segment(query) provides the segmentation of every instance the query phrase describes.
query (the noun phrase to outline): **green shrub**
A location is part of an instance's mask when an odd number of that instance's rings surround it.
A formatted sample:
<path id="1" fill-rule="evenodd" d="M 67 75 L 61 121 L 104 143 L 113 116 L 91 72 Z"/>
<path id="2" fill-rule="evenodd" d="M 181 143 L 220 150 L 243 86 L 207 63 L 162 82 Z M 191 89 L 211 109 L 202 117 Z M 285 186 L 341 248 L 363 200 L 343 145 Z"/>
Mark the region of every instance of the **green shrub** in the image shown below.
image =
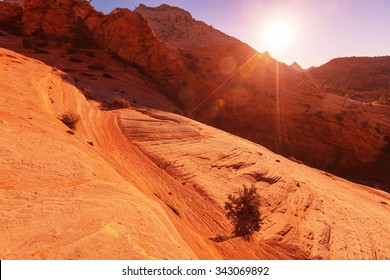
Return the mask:
<path id="1" fill-rule="evenodd" d="M 131 107 L 131 105 L 129 101 L 123 98 L 117 97 L 110 103 L 110 106 L 113 108 L 127 108 Z"/>
<path id="2" fill-rule="evenodd" d="M 259 210 L 260 202 L 260 198 L 255 187 L 248 187 L 244 185 L 242 190 L 235 192 L 235 194 L 229 194 L 227 198 L 229 200 L 225 204 L 226 215 L 228 219 L 233 223 L 234 229 L 233 234 L 236 236 L 244 236 L 248 239 L 254 231 L 260 231 L 260 214 Z"/>
<path id="3" fill-rule="evenodd" d="M 63 114 L 62 114 L 60 118 L 59 119 L 69 128 L 73 130 L 77 129 L 76 128 L 76 124 L 80 121 L 80 117 L 75 113 L 71 113 L 67 112 Z"/>

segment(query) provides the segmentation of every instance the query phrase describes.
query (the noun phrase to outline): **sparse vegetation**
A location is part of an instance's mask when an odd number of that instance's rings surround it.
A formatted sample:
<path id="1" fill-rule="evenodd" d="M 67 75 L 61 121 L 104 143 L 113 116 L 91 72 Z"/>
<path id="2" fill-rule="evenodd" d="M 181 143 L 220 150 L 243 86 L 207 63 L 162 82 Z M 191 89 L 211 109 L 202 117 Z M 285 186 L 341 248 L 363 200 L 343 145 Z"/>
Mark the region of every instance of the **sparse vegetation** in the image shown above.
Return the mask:
<path id="1" fill-rule="evenodd" d="M 334 115 L 336 119 L 336 120 L 340 122 L 344 120 L 344 118 L 343 114 L 339 113 L 338 113 Z"/>
<path id="2" fill-rule="evenodd" d="M 1 27 L 8 33 L 11 34 L 18 36 L 22 35 L 22 32 L 20 24 L 11 20 L 12 21 L 7 22 L 3 22 Z M 2 34 L 4 34 L 3 32 Z"/>
<path id="3" fill-rule="evenodd" d="M 48 54 L 49 52 L 43 49 L 39 48 L 35 47 L 37 48 L 34 48 L 34 52 L 38 54 Z"/>
<path id="4" fill-rule="evenodd" d="M 98 64 L 92 64 L 88 65 L 88 69 L 93 70 L 103 70 L 101 71 L 105 70 L 105 66 L 101 63 L 96 63 Z"/>
<path id="5" fill-rule="evenodd" d="M 369 123 L 367 121 L 363 121 L 362 123 L 361 121 L 361 126 L 366 129 L 369 129 L 370 127 Z"/>
<path id="6" fill-rule="evenodd" d="M 323 112 L 322 111 L 318 111 L 315 113 L 315 117 L 316 116 L 321 119 L 324 119 Z"/>
<path id="7" fill-rule="evenodd" d="M 220 243 L 230 239 L 232 237 L 228 236 L 217 235 L 217 236 L 209 238 L 209 240 L 211 240 L 217 243 Z"/>
<path id="8" fill-rule="evenodd" d="M 80 116 L 75 113 L 71 113 L 67 112 L 63 114 L 62 114 L 59 119 L 69 128 L 72 130 L 74 130 L 76 129 L 76 125 L 80 120 Z"/>
<path id="9" fill-rule="evenodd" d="M 35 47 L 46 47 L 48 44 L 48 37 L 42 28 L 38 28 L 33 32 L 31 34 L 31 38 L 32 36 L 33 43 Z"/>
<path id="10" fill-rule="evenodd" d="M 76 57 L 73 57 L 69 58 L 69 61 L 75 63 L 82 63 L 84 62 L 80 59 Z"/>
<path id="11" fill-rule="evenodd" d="M 81 75 L 84 76 L 92 78 L 94 77 L 94 75 L 89 73 L 81 72 Z"/>
<path id="12" fill-rule="evenodd" d="M 31 41 L 27 38 L 26 37 L 22 39 L 22 41 L 23 47 L 28 49 L 32 48 L 32 46 Z"/>
<path id="13" fill-rule="evenodd" d="M 297 159 L 293 156 L 289 156 L 291 157 L 288 157 L 288 159 L 299 164 L 303 164 L 303 162 L 301 160 Z"/>
<path id="14" fill-rule="evenodd" d="M 108 73 L 104 73 L 101 75 L 105 78 L 112 79 L 114 79 L 114 77 Z"/>
<path id="15" fill-rule="evenodd" d="M 114 98 L 114 100 L 110 103 L 110 107 L 115 108 L 127 108 L 131 107 L 131 105 L 129 101 L 123 98 L 117 97 L 118 98 Z"/>
<path id="16" fill-rule="evenodd" d="M 250 238 L 254 231 L 260 231 L 260 214 L 259 210 L 260 202 L 260 198 L 257 192 L 257 190 L 255 186 L 249 187 L 243 185 L 243 189 L 238 191 L 233 194 L 229 194 L 227 198 L 229 200 L 225 204 L 226 215 L 228 219 L 233 223 L 234 229 L 233 234 L 236 236 L 243 236 L 246 240 Z"/>
<path id="17" fill-rule="evenodd" d="M 95 53 L 91 51 L 86 51 L 85 54 L 85 56 L 90 57 L 95 57 Z"/>

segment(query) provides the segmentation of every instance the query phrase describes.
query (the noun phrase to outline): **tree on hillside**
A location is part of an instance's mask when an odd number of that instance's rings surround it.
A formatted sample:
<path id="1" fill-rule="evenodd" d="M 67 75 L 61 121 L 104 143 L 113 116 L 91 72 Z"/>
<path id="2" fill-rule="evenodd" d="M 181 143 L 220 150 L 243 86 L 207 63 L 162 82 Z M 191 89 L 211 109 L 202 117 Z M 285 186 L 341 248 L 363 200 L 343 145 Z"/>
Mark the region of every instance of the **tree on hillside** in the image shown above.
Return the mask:
<path id="1" fill-rule="evenodd" d="M 254 186 L 250 187 L 243 185 L 243 189 L 238 191 L 233 194 L 229 194 L 227 198 L 229 200 L 225 204 L 226 216 L 232 223 L 234 227 L 234 231 L 233 232 L 235 236 L 242 236 L 249 240 L 254 231 L 260 231 L 260 214 L 259 210 L 260 202 L 260 197 L 257 190 Z"/>

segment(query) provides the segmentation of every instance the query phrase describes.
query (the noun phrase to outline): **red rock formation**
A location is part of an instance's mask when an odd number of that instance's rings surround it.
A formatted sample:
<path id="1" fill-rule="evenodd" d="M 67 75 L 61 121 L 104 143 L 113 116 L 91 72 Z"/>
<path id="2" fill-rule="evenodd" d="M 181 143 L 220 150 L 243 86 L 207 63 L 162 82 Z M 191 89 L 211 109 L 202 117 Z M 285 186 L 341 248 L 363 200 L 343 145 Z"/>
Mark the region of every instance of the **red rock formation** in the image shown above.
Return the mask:
<path id="1" fill-rule="evenodd" d="M 106 49 L 117 57 L 126 61 L 141 71 L 150 76 L 168 92 L 178 92 L 183 87 L 186 75 L 184 66 L 180 59 L 180 53 L 176 48 L 164 43 L 157 38 L 152 31 L 147 21 L 139 14 L 126 9 L 116 9 L 104 17 L 98 30 L 94 31 L 96 40 Z"/>
<path id="2" fill-rule="evenodd" d="M 172 97 L 176 97 L 173 92 L 177 93 L 183 88 L 186 80 L 185 66 L 180 59 L 181 55 L 177 49 L 159 40 L 150 28 L 148 22 L 138 14 L 127 9 L 116 9 L 107 15 L 97 12 L 87 1 L 71 0 L 58 0 L 54 2 L 42 0 L 28 0 L 24 2 L 23 29 L 26 35 L 30 35 L 39 29 L 53 40 L 72 41 L 77 34 L 77 25 L 85 25 L 100 47 L 112 53 L 114 57 L 127 62 L 138 70 L 154 79 L 164 92 Z"/>

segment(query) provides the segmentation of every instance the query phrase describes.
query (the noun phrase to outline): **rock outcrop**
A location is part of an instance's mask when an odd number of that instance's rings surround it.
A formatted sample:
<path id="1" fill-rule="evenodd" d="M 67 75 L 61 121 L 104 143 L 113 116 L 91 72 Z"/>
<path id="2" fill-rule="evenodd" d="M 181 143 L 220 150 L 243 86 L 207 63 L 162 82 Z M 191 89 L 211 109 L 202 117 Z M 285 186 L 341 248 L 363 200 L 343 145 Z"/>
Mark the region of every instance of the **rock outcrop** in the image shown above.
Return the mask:
<path id="1" fill-rule="evenodd" d="M 131 11 L 127 9 L 116 9 L 104 17 L 98 30 L 92 29 L 96 39 L 102 46 L 116 57 L 129 63 L 141 72 L 155 80 L 165 93 L 173 97 L 183 88 L 186 77 L 186 70 L 184 65 L 180 59 L 182 54 L 174 47 L 164 43 L 155 36 L 148 23 L 140 14 Z"/>
<path id="2" fill-rule="evenodd" d="M 208 47 L 216 45 L 228 44 L 238 40 L 225 34 L 209 25 L 201 21 L 195 20 L 190 13 L 180 8 L 171 6 L 164 4 L 156 8 L 152 8 L 141 4 L 134 11 L 141 14 L 147 20 L 161 40 L 179 48 L 204 47 Z"/>
<path id="3" fill-rule="evenodd" d="M 176 98 L 178 92 L 184 87 L 186 79 L 186 67 L 181 61 L 181 53 L 174 47 L 163 42 L 156 37 L 145 19 L 138 14 L 127 9 L 116 9 L 107 15 L 97 12 L 87 1 L 73 0 L 58 0 L 52 3 L 44 0 L 26 0 L 24 4 L 23 23 L 24 34 L 32 35 L 38 31 L 55 40 L 66 42 L 70 41 L 77 47 L 83 44 L 87 37 L 92 37 L 94 42 L 89 38 L 91 47 L 100 47 L 111 53 L 114 58 L 124 61 L 155 81 L 167 95 Z M 88 35 L 80 35 L 80 31 Z"/>

